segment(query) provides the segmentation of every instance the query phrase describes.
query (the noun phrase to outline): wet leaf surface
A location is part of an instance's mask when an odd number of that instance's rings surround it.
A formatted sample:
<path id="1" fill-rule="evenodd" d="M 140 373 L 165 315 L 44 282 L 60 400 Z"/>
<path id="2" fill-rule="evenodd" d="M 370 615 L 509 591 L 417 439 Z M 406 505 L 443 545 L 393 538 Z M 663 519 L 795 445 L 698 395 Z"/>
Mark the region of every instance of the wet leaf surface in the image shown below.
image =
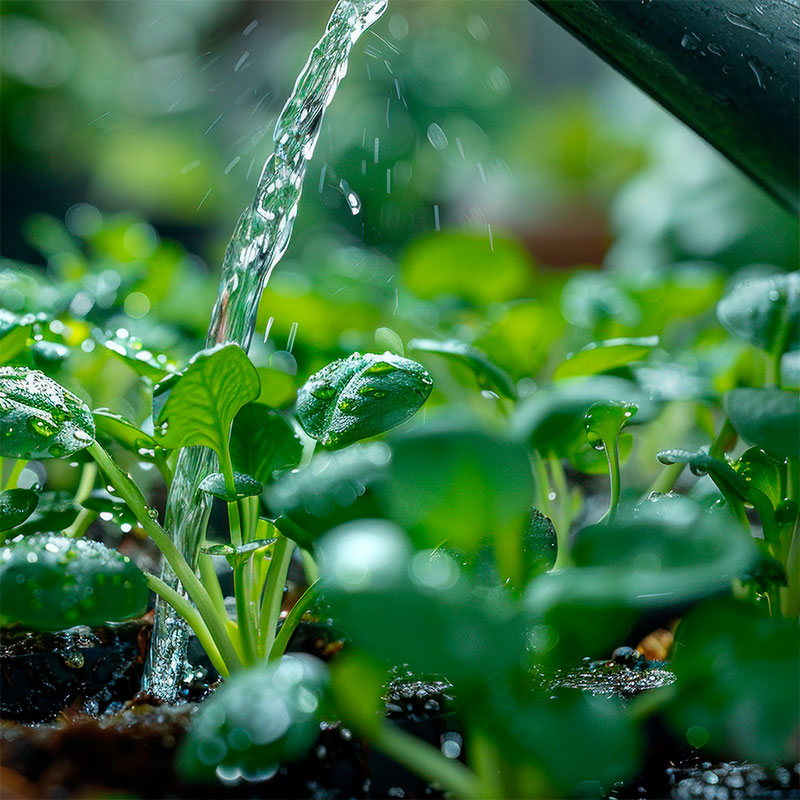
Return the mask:
<path id="1" fill-rule="evenodd" d="M 208 475 L 201 481 L 198 488 L 202 491 L 225 502 L 234 502 L 238 499 L 260 495 L 263 490 L 262 484 L 249 475 L 235 472 L 233 476 L 234 482 L 234 494 L 229 494 L 225 485 L 225 479 L 222 473 L 216 472 Z"/>
<path id="2" fill-rule="evenodd" d="M 800 457 L 800 393 L 771 388 L 737 388 L 727 392 L 724 397 L 724 405 L 732 425 L 745 440 L 777 456 Z"/>
<path id="3" fill-rule="evenodd" d="M 659 344 L 659 336 L 613 339 L 589 344 L 560 364 L 556 369 L 553 376 L 555 380 L 571 377 L 606 372 L 644 358 L 650 354 Z"/>
<path id="4" fill-rule="evenodd" d="M 22 523 L 33 513 L 39 501 L 39 496 L 33 491 L 26 489 L 10 489 L 0 493 L 0 531 L 6 531 L 13 528 Z"/>

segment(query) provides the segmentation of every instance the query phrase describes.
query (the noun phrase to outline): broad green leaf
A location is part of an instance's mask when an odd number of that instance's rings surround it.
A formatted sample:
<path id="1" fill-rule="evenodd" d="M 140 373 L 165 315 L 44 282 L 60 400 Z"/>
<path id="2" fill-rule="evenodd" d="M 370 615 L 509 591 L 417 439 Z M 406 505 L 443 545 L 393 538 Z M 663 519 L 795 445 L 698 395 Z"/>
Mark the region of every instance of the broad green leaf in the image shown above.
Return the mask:
<path id="1" fill-rule="evenodd" d="M 99 343 L 122 360 L 139 375 L 147 378 L 155 382 L 159 382 L 169 375 L 177 371 L 176 365 L 166 354 L 154 352 L 145 346 L 139 338 L 131 335 L 126 331 L 121 329 L 114 333 L 95 330 L 92 335 Z"/>
<path id="2" fill-rule="evenodd" d="M 469 344 L 453 339 L 440 341 L 431 339 L 413 339 L 407 344 L 410 351 L 420 351 L 434 353 L 464 364 L 473 372 L 481 388 L 494 391 L 500 395 L 513 399 L 517 396 L 515 384 L 506 372 L 492 362 L 484 352 Z"/>
<path id="3" fill-rule="evenodd" d="M 652 605 L 673 604 L 710 595 L 726 587 L 756 560 L 757 550 L 750 536 L 724 512 L 709 513 L 688 498 L 666 495 L 654 500 L 649 500 L 634 508 L 622 508 L 613 523 L 593 525 L 578 532 L 572 552 L 575 564 L 590 580 L 593 575 L 615 581 L 608 589 L 612 594 L 624 599 L 626 605 L 645 608 Z"/>
<path id="4" fill-rule="evenodd" d="M 427 399 L 431 392 L 433 381 L 427 371 L 414 361 L 387 352 L 381 355 L 354 353 L 347 358 L 334 361 L 309 378 L 298 394 L 296 413 L 298 420 L 307 434 L 329 449 L 339 449 L 360 440 L 380 434 L 407 421 Z"/>
<path id="5" fill-rule="evenodd" d="M 392 439 L 393 453 L 389 481 L 376 487 L 394 519 L 405 528 L 420 547 L 436 547 L 443 543 L 458 549 L 475 550 L 488 535 L 496 542 L 518 541 L 531 505 L 534 487 L 527 449 L 521 444 L 481 430 L 474 424 L 430 425 Z"/>
<path id="6" fill-rule="evenodd" d="M 460 298 L 476 305 L 481 305 L 515 299 L 529 294 L 534 268 L 530 256 L 522 246 L 511 240 L 495 236 L 492 248 L 488 237 L 469 233 L 437 232 L 419 238 L 410 246 L 401 264 L 405 283 L 419 298 L 434 300 L 444 296 Z"/>
<path id="7" fill-rule="evenodd" d="M 28 489 L 20 489 L 16 488 L 0 492 L 0 531 L 6 531 L 13 528 L 22 523 L 34 512 L 40 497 L 34 492 Z"/>
<path id="8" fill-rule="evenodd" d="M 121 527 L 124 531 L 128 531 L 137 526 L 138 522 L 135 515 L 128 505 L 119 497 L 113 495 L 104 489 L 95 489 L 90 494 L 81 504 L 85 508 L 97 512 L 102 520 L 106 522 L 113 522 Z"/>
<path id="9" fill-rule="evenodd" d="M 64 457 L 84 448 L 93 441 L 95 432 L 94 422 L 90 411 L 82 400 L 40 372 L 21 367 L 0 367 L 0 456 L 30 459 Z"/>
<path id="10" fill-rule="evenodd" d="M 220 455 L 226 450 L 233 420 L 239 410 L 259 395 L 259 381 L 257 372 L 242 349 L 233 343 L 197 352 L 173 386 L 155 421 L 156 439 L 161 446 L 174 449 L 190 446 L 206 446 Z"/>
<path id="11" fill-rule="evenodd" d="M 74 497 L 72 493 L 67 491 L 49 491 L 40 493 L 36 508 L 26 521 L 16 527 L 13 532 L 14 535 L 21 534 L 27 535 L 43 532 L 60 532 L 71 524 L 79 513 L 79 509 L 74 503 Z"/>
<path id="12" fill-rule="evenodd" d="M 609 371 L 644 358 L 652 352 L 659 344 L 659 336 L 636 338 L 617 338 L 589 344 L 581 350 L 569 357 L 556 368 L 553 376 L 555 380 L 576 376 L 596 374 Z"/>
<path id="13" fill-rule="evenodd" d="M 771 617 L 749 604 L 727 598 L 710 601 L 689 613 L 677 630 L 673 668 L 677 678 L 678 693 L 665 712 L 675 732 L 683 739 L 692 728 L 702 730 L 708 752 L 728 758 L 732 756 L 761 763 L 787 762 L 795 758 L 800 700 L 800 642 L 796 620 Z"/>
<path id="14" fill-rule="evenodd" d="M 240 409 L 233 422 L 230 444 L 231 458 L 235 470 L 251 476 L 265 485 L 273 481 L 274 472 L 295 468 L 300 462 L 302 455 L 302 444 L 290 422 L 281 414 L 263 405 L 256 403 L 249 403 Z"/>
<path id="15" fill-rule="evenodd" d="M 376 483 L 385 479 L 392 452 L 384 441 L 358 444 L 338 451 L 317 453 L 308 465 L 280 476 L 273 485 L 267 488 L 266 496 L 268 505 L 276 516 L 287 517 L 301 529 L 293 532 L 278 523 L 282 533 L 305 547 L 309 547 L 315 537 L 335 526 L 360 517 L 378 516 L 379 510 L 372 491 Z"/>
<path id="16" fill-rule="evenodd" d="M 722 325 L 731 333 L 769 352 L 793 350 L 800 348 L 800 272 L 785 274 L 751 277 L 737 283 L 717 305 L 717 316 Z"/>
<path id="17" fill-rule="evenodd" d="M 407 536 L 394 524 L 381 520 L 359 520 L 333 529 L 320 540 L 318 552 L 325 597 L 337 619 L 355 644 L 380 660 L 394 664 L 407 663 L 415 671 L 443 675 L 461 688 L 483 688 L 488 680 L 505 677 L 519 667 L 524 649 L 525 638 L 521 633 L 520 622 L 507 600 L 500 594 L 492 595 L 492 602 L 486 602 L 486 594 L 473 590 L 462 576 L 455 560 L 445 553 L 425 551 L 414 554 Z"/>
<path id="18" fill-rule="evenodd" d="M 145 433 L 138 427 L 121 415 L 116 414 L 107 409 L 98 409 L 92 412 L 98 435 L 111 439 L 126 449 L 137 454 L 143 458 L 152 459 L 160 448 L 160 444 L 151 436 Z"/>
<path id="19" fill-rule="evenodd" d="M 490 686 L 487 700 L 472 709 L 470 724 L 485 732 L 490 741 L 496 742 L 511 763 L 524 764 L 530 768 L 532 782 L 523 797 L 581 797 L 583 788 L 588 785 L 604 793 L 590 796 L 606 796 L 616 781 L 633 778 L 639 768 L 642 748 L 642 737 L 634 716 L 627 714 L 619 698 L 595 696 L 576 690 L 559 688 L 545 695 L 530 693 L 520 697 L 508 688 L 495 684 Z"/>
<path id="20" fill-rule="evenodd" d="M 234 480 L 234 495 L 229 495 L 226 488 L 224 475 L 219 472 L 208 474 L 201 482 L 198 488 L 202 491 L 221 500 L 228 502 L 233 502 L 238 499 L 260 495 L 263 490 L 262 484 L 249 475 L 235 472 L 233 476 Z"/>
<path id="21" fill-rule="evenodd" d="M 746 451 L 735 461 L 731 465 L 734 471 L 743 478 L 754 489 L 759 491 L 765 495 L 774 508 L 778 507 L 783 498 L 781 488 L 781 463 L 757 447 L 751 447 Z"/>
<path id="22" fill-rule="evenodd" d="M 260 664 L 231 676 L 200 708 L 182 744 L 176 762 L 185 778 L 211 780 L 215 774 L 255 781 L 271 777 L 281 764 L 303 757 L 319 734 L 319 723 L 323 715 L 329 689 L 328 670 L 322 662 L 309 655 L 285 655 L 280 661 Z"/>
<path id="23" fill-rule="evenodd" d="M 638 411 L 638 406 L 634 403 L 610 400 L 596 403 L 589 407 L 584 416 L 584 423 L 588 443 L 595 447 L 601 447 L 616 441 L 618 435 L 621 430 Z"/>
<path id="24" fill-rule="evenodd" d="M 585 443 L 584 417 L 590 406 L 596 403 L 610 400 L 635 403 L 639 409 L 636 418 L 637 423 L 649 421 L 655 415 L 657 407 L 635 383 L 612 376 L 593 376 L 565 379 L 539 390 L 518 404 L 512 418 L 512 431 L 518 437 L 525 440 L 535 449 L 546 455 L 565 456 Z"/>
<path id="25" fill-rule="evenodd" d="M 743 439 L 762 448 L 768 452 L 779 456 L 800 457 L 800 393 L 772 388 L 736 388 L 728 391 L 723 398 L 724 406 L 733 427 Z"/>
<path id="26" fill-rule="evenodd" d="M 96 542 L 83 539 L 76 540 L 63 536 L 46 534 L 29 537 L 4 545 L 0 551 L 0 580 L 3 596 L 2 614 L 5 620 L 17 622 L 28 627 L 41 630 L 60 630 L 79 625 L 92 626 L 133 617 L 143 613 L 147 606 L 148 590 L 144 575 L 129 558 Z"/>

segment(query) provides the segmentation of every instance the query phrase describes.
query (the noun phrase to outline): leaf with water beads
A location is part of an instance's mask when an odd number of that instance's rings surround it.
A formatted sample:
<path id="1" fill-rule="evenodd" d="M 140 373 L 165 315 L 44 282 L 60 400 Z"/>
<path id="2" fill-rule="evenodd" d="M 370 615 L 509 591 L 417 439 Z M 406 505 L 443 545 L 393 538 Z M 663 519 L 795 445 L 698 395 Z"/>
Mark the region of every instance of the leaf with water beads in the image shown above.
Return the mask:
<path id="1" fill-rule="evenodd" d="M 0 456 L 16 458 L 33 459 L 65 457 L 88 446 L 94 440 L 95 428 L 91 412 L 82 400 L 40 372 L 21 367 L 0 367 Z"/>
<path id="2" fill-rule="evenodd" d="M 157 460 L 161 448 L 153 437 L 145 433 L 133 423 L 121 415 L 113 413 L 108 409 L 95 409 L 93 415 L 98 436 L 104 436 L 116 442 L 127 450 L 137 454 L 144 460 Z"/>
<path id="3" fill-rule="evenodd" d="M 95 489 L 81 504 L 86 509 L 97 512 L 102 520 L 106 522 L 114 522 L 122 528 L 125 533 L 137 526 L 138 522 L 134 513 L 122 499 L 113 495 L 104 489 Z"/>
<path id="4" fill-rule="evenodd" d="M 327 449 L 339 449 L 360 440 L 380 434 L 407 421 L 426 401 L 432 389 L 433 381 L 428 372 L 414 361 L 387 352 L 383 354 L 366 354 L 354 353 L 347 358 L 334 361 L 310 377 L 299 392 L 295 409 L 298 420 L 308 435 L 316 439 Z"/>
<path id="5" fill-rule="evenodd" d="M 70 526 L 79 513 L 79 509 L 74 503 L 74 495 L 68 491 L 48 491 L 39 493 L 37 506 L 30 516 L 13 530 L 14 535 L 20 534 L 27 535 L 44 532 L 58 532 Z"/>
<path id="6" fill-rule="evenodd" d="M 611 443 L 615 442 L 621 430 L 638 411 L 638 406 L 634 403 L 621 401 L 609 400 L 593 404 L 585 413 L 584 422 L 588 442 L 597 449 L 603 449 Z"/>
<path id="7" fill-rule="evenodd" d="M 724 396 L 723 404 L 733 427 L 742 438 L 772 454 L 796 458 L 800 457 L 800 393 L 774 388 L 738 388 L 729 390 Z"/>
<path id="8" fill-rule="evenodd" d="M 39 324 L 47 319 L 46 315 L 29 313 L 18 315 L 6 309 L 0 308 L 0 364 L 4 364 L 9 362 L 25 350 L 29 338 L 34 330 L 39 327 Z"/>
<path id="9" fill-rule="evenodd" d="M 609 371 L 644 358 L 652 352 L 659 344 L 659 336 L 633 338 L 621 338 L 592 343 L 568 358 L 557 367 L 553 376 L 555 380 L 575 376 L 595 374 Z"/>
<path id="10" fill-rule="evenodd" d="M 208 474 L 201 482 L 198 488 L 207 494 L 227 502 L 234 502 L 238 499 L 260 495 L 263 490 L 262 484 L 250 476 L 242 473 L 234 472 L 233 476 L 234 482 L 234 494 L 229 494 L 226 488 L 224 475 L 219 472 Z"/>
<path id="11" fill-rule="evenodd" d="M 281 764 L 302 757 L 319 734 L 319 723 L 325 710 L 329 688 L 328 670 L 322 662 L 309 655 L 285 655 L 280 661 L 261 664 L 231 676 L 199 709 L 181 746 L 176 762 L 181 773 L 189 779 L 207 779 L 224 775 L 253 781 L 270 777 Z"/>
<path id="12" fill-rule="evenodd" d="M 44 534 L 29 537 L 7 544 L 0 549 L 0 583 L 3 593 L 3 617 L 31 628 L 42 630 L 62 630 L 78 625 L 92 626 L 133 617 L 144 612 L 149 596 L 144 574 L 130 559 L 98 542 L 82 539 L 76 540 L 60 535 Z"/>
<path id="13" fill-rule="evenodd" d="M 767 275 L 751 277 L 739 281 L 717 305 L 717 316 L 720 322 L 729 332 L 750 343 L 769 352 L 795 350 L 800 348 L 800 271 L 787 274 Z"/>
<path id="14" fill-rule="evenodd" d="M 481 388 L 485 390 L 490 390 L 510 399 L 515 399 L 517 395 L 516 387 L 513 381 L 505 371 L 491 361 L 483 351 L 472 345 L 453 339 L 440 341 L 432 339 L 412 339 L 408 344 L 409 349 L 437 354 L 466 365 L 474 374 Z"/>
<path id="15" fill-rule="evenodd" d="M 242 407 L 256 398 L 259 393 L 259 381 L 257 371 L 239 345 L 229 344 L 200 351 L 192 358 L 187 367 L 172 386 L 168 396 L 155 421 L 155 437 L 161 446 L 173 449 L 196 445 L 209 447 L 220 456 L 226 452 L 233 419 Z"/>
<path id="16" fill-rule="evenodd" d="M 38 494 L 28 489 L 15 488 L 0 493 L 0 531 L 6 531 L 13 528 L 22 523 L 33 513 L 39 500 Z"/>
<path id="17" fill-rule="evenodd" d="M 94 339 L 123 361 L 139 375 L 147 378 L 155 382 L 161 381 L 167 376 L 176 372 L 176 366 L 166 354 L 154 352 L 145 346 L 139 338 L 131 335 L 123 328 L 113 333 L 105 333 L 98 329 L 92 332 Z"/>

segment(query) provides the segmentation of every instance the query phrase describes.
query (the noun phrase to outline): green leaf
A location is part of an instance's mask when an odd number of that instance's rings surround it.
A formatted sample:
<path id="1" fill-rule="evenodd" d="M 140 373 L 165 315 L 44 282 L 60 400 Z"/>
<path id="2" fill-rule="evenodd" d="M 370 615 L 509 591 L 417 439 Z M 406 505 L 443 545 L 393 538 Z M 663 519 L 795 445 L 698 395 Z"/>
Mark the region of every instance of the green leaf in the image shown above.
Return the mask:
<path id="1" fill-rule="evenodd" d="M 303 654 L 284 656 L 280 661 L 260 664 L 231 676 L 200 708 L 182 744 L 176 762 L 183 776 L 190 779 L 212 779 L 216 772 L 232 779 L 240 777 L 252 781 L 263 780 L 272 776 L 280 765 L 303 756 L 319 734 L 319 724 L 326 703 L 329 684 L 327 669 L 321 661 Z"/>
<path id="2" fill-rule="evenodd" d="M 405 349 L 401 337 L 393 329 L 386 327 L 378 327 L 375 333 L 375 341 L 376 349 L 382 352 L 387 351 L 394 353 L 400 356 L 405 356 Z"/>
<path id="3" fill-rule="evenodd" d="M 420 298 L 434 300 L 444 296 L 462 298 L 472 304 L 481 305 L 515 299 L 527 295 L 532 282 L 533 264 L 529 254 L 517 242 L 497 236 L 493 239 L 493 250 L 487 236 L 469 233 L 437 232 L 416 239 L 407 252 L 401 264 L 406 285 Z"/>
<path id="4" fill-rule="evenodd" d="M 580 472 L 589 475 L 600 475 L 607 476 L 609 470 L 607 457 L 604 448 L 599 448 L 586 441 L 582 444 L 572 449 L 566 454 L 571 465 Z M 634 437 L 628 433 L 620 433 L 618 441 L 620 464 L 625 464 L 632 453 Z"/>
<path id="5" fill-rule="evenodd" d="M 733 427 L 743 439 L 762 448 L 768 452 L 779 456 L 800 457 L 800 394 L 790 391 L 772 388 L 738 388 L 727 391 L 723 399 L 724 406 Z"/>
<path id="6" fill-rule="evenodd" d="M 582 375 L 590 375 L 609 371 L 644 358 L 652 352 L 659 344 L 659 336 L 636 338 L 617 338 L 589 344 L 560 364 L 555 371 L 553 376 L 555 380 Z"/>
<path id="7" fill-rule="evenodd" d="M 258 373 L 261 385 L 260 393 L 255 402 L 274 408 L 285 408 L 292 405 L 296 401 L 297 391 L 294 377 L 285 372 L 271 368 L 258 368 Z"/>
<path id="8" fill-rule="evenodd" d="M 34 512 L 40 497 L 34 492 L 28 489 L 10 489 L 0 493 L 0 531 L 6 531 L 13 528 L 22 523 Z"/>
<path id="9" fill-rule="evenodd" d="M 360 520 L 333 529 L 320 540 L 318 550 L 325 597 L 334 614 L 355 644 L 380 660 L 394 664 L 407 663 L 416 672 L 441 674 L 463 689 L 484 688 L 489 676 L 504 677 L 519 667 L 524 649 L 519 620 L 507 600 L 497 592 L 488 603 L 486 595 L 472 590 L 462 576 L 455 560 L 445 553 L 425 551 L 414 554 L 408 537 L 397 526 L 382 520 Z"/>
<path id="10" fill-rule="evenodd" d="M 156 451 L 160 449 L 159 443 L 151 436 L 145 433 L 137 426 L 121 415 L 116 414 L 107 409 L 97 409 L 92 412 L 98 435 L 111 439 L 126 449 L 148 460 L 154 459 Z"/>
<path id="11" fill-rule="evenodd" d="M 491 361 L 485 353 L 476 347 L 454 339 L 441 341 L 432 339 L 413 339 L 407 344 L 410 351 L 420 351 L 434 353 L 464 364 L 474 373 L 479 385 L 482 389 L 494 391 L 498 394 L 513 399 L 517 397 L 516 385 L 507 373 Z"/>
<path id="12" fill-rule="evenodd" d="M 427 371 L 414 361 L 387 352 L 382 355 L 354 353 L 347 358 L 334 361 L 309 378 L 298 394 L 296 415 L 305 432 L 329 449 L 337 449 L 360 440 L 380 434 L 407 421 L 421 406 L 430 395 L 433 381 Z"/>
<path id="13" fill-rule="evenodd" d="M 620 700 L 562 688 L 554 690 L 556 697 L 529 694 L 521 698 L 511 693 L 508 687 L 491 685 L 487 702 L 479 704 L 473 711 L 473 724 L 484 731 L 487 737 L 498 744 L 504 756 L 513 763 L 526 765 L 531 773 L 531 784 L 522 796 L 571 797 L 587 796 L 580 791 L 587 784 L 596 786 L 598 794 L 589 796 L 607 796 L 614 782 L 634 777 L 641 762 L 642 737 L 633 715 L 627 714 Z M 540 783 L 544 775 L 546 788 Z"/>
<path id="14" fill-rule="evenodd" d="M 37 320 L 36 316 L 32 313 L 17 315 L 10 311 L 0 308 L 0 364 L 8 363 L 26 349 L 28 339 Z"/>
<path id="15" fill-rule="evenodd" d="M 733 522 L 729 514 L 721 510 L 711 513 L 685 497 L 665 495 L 634 508 L 621 509 L 614 523 L 593 525 L 578 532 L 572 552 L 574 563 L 590 577 L 593 572 L 615 583 L 608 588 L 614 595 L 624 599 L 626 605 L 645 608 L 651 605 L 672 604 L 705 597 L 727 586 L 757 559 L 757 550 L 749 534 Z"/>
<path id="16" fill-rule="evenodd" d="M 139 375 L 147 378 L 154 382 L 159 382 L 169 375 L 177 372 L 177 367 L 166 354 L 155 352 L 145 346 L 139 338 L 131 335 L 121 329 L 114 333 L 105 333 L 96 329 L 92 334 L 95 339 L 108 350 L 123 361 Z"/>
<path id="17" fill-rule="evenodd" d="M 751 447 L 731 464 L 732 469 L 746 481 L 752 488 L 761 492 L 768 500 L 774 508 L 778 507 L 783 498 L 781 488 L 781 463 L 757 447 Z"/>
<path id="18" fill-rule="evenodd" d="M 5 545 L 0 552 L 0 584 L 3 588 L 3 618 L 39 630 L 62 630 L 79 624 L 92 626 L 137 616 L 146 610 L 148 591 L 144 575 L 129 558 L 96 542 L 83 539 L 76 540 L 58 535 L 46 534 L 28 537 Z"/>
<path id="19" fill-rule="evenodd" d="M 522 444 L 480 430 L 473 424 L 429 425 L 392 440 L 393 453 L 389 481 L 376 487 L 394 519 L 405 528 L 420 547 L 436 547 L 444 543 L 457 549 L 473 550 L 479 547 L 488 534 L 496 542 L 518 541 L 531 505 L 534 490 L 528 453 Z"/>
<path id="20" fill-rule="evenodd" d="M 119 497 L 113 495 L 104 489 L 95 489 L 90 494 L 81 504 L 85 508 L 97 512 L 104 521 L 109 522 L 113 521 L 120 526 L 125 526 L 129 530 L 139 525 L 135 515 L 128 505 Z"/>
<path id="21" fill-rule="evenodd" d="M 636 418 L 637 423 L 649 421 L 655 414 L 657 408 L 635 383 L 612 376 L 594 376 L 565 379 L 539 390 L 518 404 L 512 419 L 512 432 L 544 455 L 564 456 L 585 444 L 584 416 L 592 404 L 611 400 L 635 403 L 639 409 Z"/>
<path id="22" fill-rule="evenodd" d="M 380 512 L 372 492 L 373 486 L 386 477 L 391 455 L 390 447 L 382 441 L 363 444 L 357 444 L 338 451 L 317 453 L 308 465 L 280 476 L 273 485 L 267 488 L 266 496 L 268 505 L 276 515 L 287 517 L 300 527 L 300 531 L 290 531 L 279 524 L 282 533 L 304 547 L 309 547 L 316 537 L 335 526 L 359 517 L 377 516 Z"/>
<path id="23" fill-rule="evenodd" d="M 767 616 L 751 605 L 728 598 L 710 601 L 689 613 L 677 630 L 673 668 L 677 678 L 678 695 L 667 709 L 667 716 L 677 734 L 683 739 L 692 728 L 701 728 L 709 751 L 727 758 L 734 756 L 763 764 L 788 761 L 796 756 L 797 710 L 800 705 L 799 661 L 800 643 L 796 621 Z"/>
<path id="24" fill-rule="evenodd" d="M 79 510 L 73 501 L 74 497 L 72 493 L 67 491 L 50 491 L 40 493 L 37 506 L 27 520 L 14 529 L 13 533 L 26 535 L 43 532 L 58 532 L 68 527 L 77 517 Z"/>
<path id="25" fill-rule="evenodd" d="M 40 372 L 21 367 L 0 367 L 0 455 L 4 457 L 31 459 L 65 457 L 88 446 L 94 439 L 95 429 L 91 412 L 82 400 Z"/>
<path id="26" fill-rule="evenodd" d="M 173 386 L 156 419 L 156 439 L 161 446 L 174 449 L 190 446 L 204 446 L 214 450 L 220 457 L 227 449 L 232 421 L 242 407 L 259 395 L 259 381 L 257 372 L 245 353 L 238 345 L 228 344 L 197 352 Z"/>
<path id="27" fill-rule="evenodd" d="M 720 322 L 729 332 L 769 352 L 793 350 L 800 348 L 800 271 L 787 274 L 751 277 L 737 283 L 717 305 L 717 315 Z"/>
<path id="28" fill-rule="evenodd" d="M 251 476 L 265 485 L 273 481 L 274 472 L 292 469 L 299 464 L 302 456 L 302 444 L 290 422 L 281 414 L 263 405 L 256 403 L 249 403 L 240 409 L 233 422 L 230 444 L 231 457 L 234 469 Z"/>
<path id="29" fill-rule="evenodd" d="M 584 418 L 584 423 L 587 439 L 590 445 L 595 446 L 616 441 L 619 432 L 638 411 L 638 406 L 634 403 L 610 400 L 592 404 L 586 412 Z"/>
<path id="30" fill-rule="evenodd" d="M 225 485 L 225 478 L 222 473 L 216 472 L 208 475 L 201 481 L 198 488 L 202 491 L 221 500 L 228 502 L 234 502 L 238 499 L 260 495 L 263 490 L 262 484 L 247 474 L 234 472 L 234 495 L 228 495 Z"/>

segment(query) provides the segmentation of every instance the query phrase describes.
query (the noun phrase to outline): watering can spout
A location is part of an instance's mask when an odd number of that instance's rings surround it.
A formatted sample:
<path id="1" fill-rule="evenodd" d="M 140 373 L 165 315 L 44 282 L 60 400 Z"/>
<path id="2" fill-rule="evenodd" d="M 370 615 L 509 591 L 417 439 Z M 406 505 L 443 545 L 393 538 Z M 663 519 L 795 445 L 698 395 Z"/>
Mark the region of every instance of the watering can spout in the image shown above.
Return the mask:
<path id="1" fill-rule="evenodd" d="M 535 4 L 713 145 L 791 211 L 800 208 L 800 137 L 798 53 L 800 49 L 800 3 L 793 0 L 588 0 L 532 0 Z"/>

